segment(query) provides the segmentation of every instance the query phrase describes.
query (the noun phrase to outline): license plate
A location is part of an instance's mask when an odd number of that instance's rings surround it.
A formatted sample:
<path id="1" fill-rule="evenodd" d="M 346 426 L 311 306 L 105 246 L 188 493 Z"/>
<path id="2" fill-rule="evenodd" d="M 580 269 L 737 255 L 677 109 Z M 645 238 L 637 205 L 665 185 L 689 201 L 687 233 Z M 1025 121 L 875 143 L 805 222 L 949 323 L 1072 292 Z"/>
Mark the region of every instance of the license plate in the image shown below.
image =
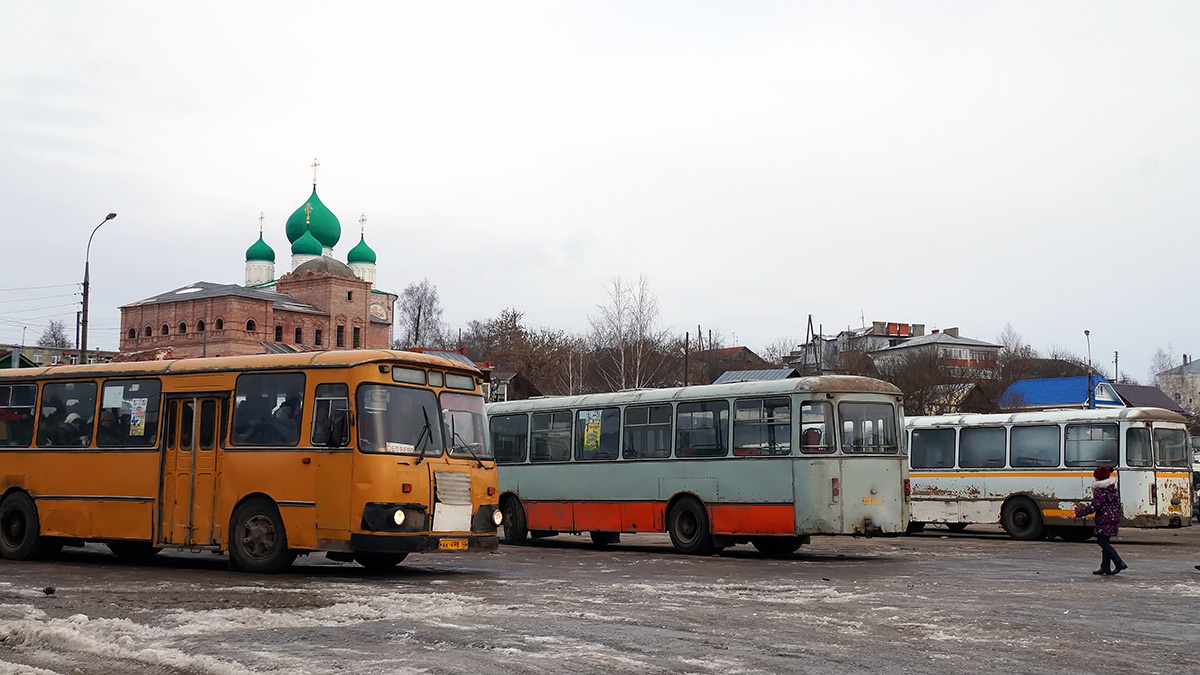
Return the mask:
<path id="1" fill-rule="evenodd" d="M 861 502 L 865 505 L 880 505 L 884 503 L 884 501 L 882 498 L 872 497 L 863 497 Z"/>
<path id="2" fill-rule="evenodd" d="M 444 550 L 466 550 L 468 547 L 468 541 L 465 539 L 444 539 L 439 542 L 439 549 Z"/>

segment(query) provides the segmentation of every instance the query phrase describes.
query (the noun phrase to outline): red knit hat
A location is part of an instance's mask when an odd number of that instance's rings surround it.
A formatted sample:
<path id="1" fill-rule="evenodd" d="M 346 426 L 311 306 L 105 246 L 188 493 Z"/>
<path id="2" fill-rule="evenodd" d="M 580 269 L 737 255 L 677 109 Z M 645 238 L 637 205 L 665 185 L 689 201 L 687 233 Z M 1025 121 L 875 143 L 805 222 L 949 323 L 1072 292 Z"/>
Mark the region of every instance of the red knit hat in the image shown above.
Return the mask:
<path id="1" fill-rule="evenodd" d="M 1111 475 L 1111 470 L 1108 466 L 1101 465 L 1096 468 L 1093 473 L 1094 479 L 1097 481 L 1102 481 L 1108 479 Z"/>

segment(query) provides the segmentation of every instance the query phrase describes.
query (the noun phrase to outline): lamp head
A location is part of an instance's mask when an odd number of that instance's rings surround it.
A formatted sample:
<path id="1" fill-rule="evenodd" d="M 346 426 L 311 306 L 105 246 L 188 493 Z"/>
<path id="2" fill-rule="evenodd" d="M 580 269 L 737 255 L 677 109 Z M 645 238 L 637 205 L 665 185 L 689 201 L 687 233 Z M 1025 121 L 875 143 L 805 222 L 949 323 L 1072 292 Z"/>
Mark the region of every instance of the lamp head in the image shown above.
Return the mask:
<path id="1" fill-rule="evenodd" d="M 117 215 L 115 212 L 111 212 L 106 216 L 105 221 L 111 220 L 117 217 Z"/>

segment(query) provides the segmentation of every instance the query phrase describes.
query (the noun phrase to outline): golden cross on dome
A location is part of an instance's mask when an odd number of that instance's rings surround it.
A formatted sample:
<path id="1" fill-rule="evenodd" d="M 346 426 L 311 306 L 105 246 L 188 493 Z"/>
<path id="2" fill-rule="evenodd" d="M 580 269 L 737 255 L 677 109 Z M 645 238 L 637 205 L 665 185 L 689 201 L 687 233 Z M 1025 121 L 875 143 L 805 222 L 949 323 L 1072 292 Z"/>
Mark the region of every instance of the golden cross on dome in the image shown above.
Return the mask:
<path id="1" fill-rule="evenodd" d="M 306 229 L 310 224 L 310 217 L 313 210 L 311 203 L 306 203 L 305 209 L 306 217 Z"/>
<path id="2" fill-rule="evenodd" d="M 319 165 L 317 158 L 315 158 L 312 164 L 313 172 L 313 184 L 315 188 L 317 181 L 317 169 Z"/>
<path id="3" fill-rule="evenodd" d="M 260 213 L 259 218 L 260 232 L 260 236 L 262 235 L 263 231 L 263 226 L 264 214 L 261 210 Z"/>
<path id="4" fill-rule="evenodd" d="M 366 220 L 365 213 L 360 215 L 359 224 L 360 222 L 360 235 L 365 236 L 365 224 Z"/>

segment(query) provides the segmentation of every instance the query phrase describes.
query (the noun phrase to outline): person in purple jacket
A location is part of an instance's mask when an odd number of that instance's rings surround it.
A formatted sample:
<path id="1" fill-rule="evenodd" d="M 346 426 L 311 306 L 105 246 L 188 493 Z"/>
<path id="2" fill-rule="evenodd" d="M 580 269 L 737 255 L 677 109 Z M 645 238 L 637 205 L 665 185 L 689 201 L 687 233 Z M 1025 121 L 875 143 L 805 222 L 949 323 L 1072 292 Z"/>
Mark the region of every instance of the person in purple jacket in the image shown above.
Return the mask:
<path id="1" fill-rule="evenodd" d="M 1095 514 L 1094 532 L 1102 553 L 1101 567 L 1092 573 L 1098 575 L 1115 575 L 1128 568 L 1112 546 L 1110 540 L 1118 534 L 1118 528 L 1121 517 L 1121 505 L 1117 484 L 1117 476 L 1113 475 L 1110 468 L 1106 466 L 1099 466 L 1094 471 L 1093 495 L 1091 504 L 1077 507 L 1074 514 L 1078 518 L 1091 513 Z"/>

